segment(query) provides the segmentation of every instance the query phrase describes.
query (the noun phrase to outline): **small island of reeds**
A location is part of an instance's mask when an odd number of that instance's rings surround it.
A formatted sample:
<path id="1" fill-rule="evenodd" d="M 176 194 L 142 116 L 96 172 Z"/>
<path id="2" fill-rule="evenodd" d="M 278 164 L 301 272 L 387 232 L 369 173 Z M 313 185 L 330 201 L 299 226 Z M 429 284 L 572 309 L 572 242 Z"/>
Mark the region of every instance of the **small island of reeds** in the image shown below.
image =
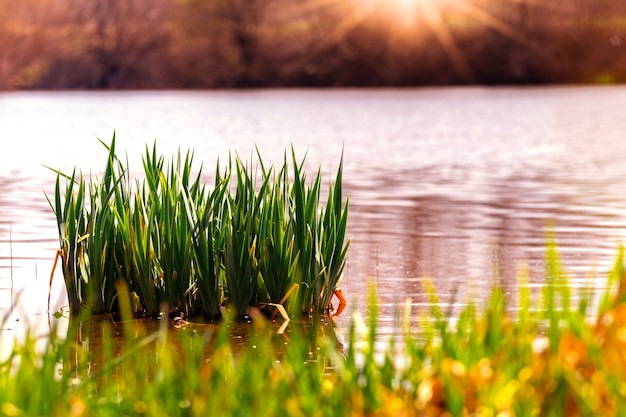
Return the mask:
<path id="1" fill-rule="evenodd" d="M 91 314 L 119 314 L 120 299 L 130 299 L 136 316 L 157 318 L 165 309 L 179 311 L 187 317 L 200 316 L 209 319 L 221 318 L 228 309 L 237 317 L 244 317 L 252 306 L 271 315 L 278 309 L 281 313 L 295 315 L 326 311 L 342 277 L 349 244 L 346 234 L 348 203 L 342 194 L 342 155 L 333 184 L 328 184 L 328 196 L 323 201 L 321 170 L 309 182 L 303 168 L 304 160 L 298 160 L 292 148 L 289 157 L 286 150 L 282 166 L 266 166 L 257 148 L 256 161 L 243 162 L 239 156 L 230 156 L 224 167 L 217 162 L 212 185 L 204 183 L 202 167 L 193 166 L 193 152 L 179 153 L 166 162 L 165 157 L 157 153 L 156 145 L 146 147 L 142 173 L 131 175 L 127 158 L 117 156 L 115 133 L 110 143 L 101 142 L 108 152 L 108 158 L 101 177 L 84 178 L 80 172 L 63 173 L 56 169 L 56 186 L 53 198 L 46 196 L 57 219 L 60 245 L 57 258 L 62 268 L 71 314 L 77 314 L 86 310 Z"/>

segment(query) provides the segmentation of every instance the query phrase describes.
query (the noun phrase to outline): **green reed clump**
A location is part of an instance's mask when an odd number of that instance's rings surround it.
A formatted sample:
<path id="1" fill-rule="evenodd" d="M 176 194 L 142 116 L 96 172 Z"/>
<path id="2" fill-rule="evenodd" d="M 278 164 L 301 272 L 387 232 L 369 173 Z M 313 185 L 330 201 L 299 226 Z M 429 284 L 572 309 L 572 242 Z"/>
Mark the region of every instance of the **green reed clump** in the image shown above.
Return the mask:
<path id="1" fill-rule="evenodd" d="M 292 182 L 286 154 L 282 168 L 266 167 L 257 149 L 258 171 L 253 164 L 231 156 L 224 172 L 217 166 L 214 185 L 210 189 L 202 180 L 202 166 L 194 176 L 193 154 L 188 152 L 169 161 L 157 153 L 156 144 L 143 156 L 143 178 L 131 179 L 127 166 L 115 153 L 115 134 L 110 145 L 103 144 L 109 151 L 103 177 L 86 180 L 81 176 L 57 173 L 54 201 L 48 200 L 57 218 L 60 247 L 59 253 L 71 310 L 75 315 L 85 308 L 96 314 L 117 312 L 119 295 L 116 283 L 122 280 L 134 298 L 136 312 L 154 317 L 159 315 L 164 305 L 181 309 L 190 315 L 200 313 L 211 318 L 221 316 L 222 307 L 232 308 L 237 316 L 243 316 L 250 306 L 284 305 L 294 313 L 325 311 L 343 273 L 349 243 L 345 235 L 349 205 L 342 197 L 342 162 L 325 205 L 320 200 L 321 178 L 319 169 L 312 186 L 306 184 L 302 161 L 298 162 L 292 149 Z M 288 297 L 298 288 L 298 296 Z"/>
<path id="2" fill-rule="evenodd" d="M 103 180 L 86 183 L 81 173 L 77 178 L 75 169 L 71 176 L 57 172 L 54 203 L 47 199 L 57 219 L 60 246 L 59 253 L 71 311 L 77 312 L 86 304 L 96 312 L 103 312 L 113 302 L 115 280 L 117 266 L 110 261 L 114 259 L 115 243 L 118 238 L 118 231 L 115 216 L 127 198 L 128 190 L 124 189 L 122 180 L 125 174 L 121 164 L 115 155 L 115 137 L 108 149 L 108 159 Z M 67 179 L 64 193 L 61 192 L 61 176 Z"/>
<path id="3" fill-rule="evenodd" d="M 132 320 L 130 296 L 120 300 L 126 320 L 105 326 L 101 333 L 120 333 L 115 327 L 123 327 L 124 340 L 105 338 L 103 349 L 93 350 L 90 337 L 100 341 L 84 327 L 92 325 L 91 320 L 73 322 L 65 339 L 52 335 L 43 349 L 32 335 L 19 342 L 0 364 L 0 410 L 4 415 L 73 416 L 145 415 L 150 416 L 260 415 L 275 416 L 444 416 L 620 416 L 626 414 L 626 303 L 626 281 L 623 248 L 609 276 L 609 287 L 595 310 L 586 296 L 573 303 L 572 291 L 553 245 L 548 248 L 546 288 L 539 294 L 531 294 L 524 271 L 520 276 L 520 292 L 516 306 L 511 306 L 498 285 L 483 306 L 470 302 L 453 318 L 436 304 L 416 314 L 407 302 L 401 339 L 390 338 L 387 348 L 376 348 L 378 307 L 373 286 L 366 320 L 355 314 L 345 347 L 338 345 L 331 326 L 314 326 L 307 334 L 294 327 L 279 337 L 268 320 L 256 320 L 251 326 L 247 349 L 236 349 L 231 334 L 231 314 L 217 326 L 191 324 L 181 329 L 169 328 L 165 319 L 154 333 L 147 332 L 141 320 Z M 436 302 L 433 285 L 424 288 Z"/>

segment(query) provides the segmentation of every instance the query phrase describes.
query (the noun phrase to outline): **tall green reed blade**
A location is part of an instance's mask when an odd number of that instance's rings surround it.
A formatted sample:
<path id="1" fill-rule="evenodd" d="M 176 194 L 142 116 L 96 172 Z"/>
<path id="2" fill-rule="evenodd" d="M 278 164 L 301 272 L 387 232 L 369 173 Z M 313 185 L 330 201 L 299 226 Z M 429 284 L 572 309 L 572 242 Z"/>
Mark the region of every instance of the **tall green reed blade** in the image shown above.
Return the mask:
<path id="1" fill-rule="evenodd" d="M 89 275 L 87 283 L 88 291 L 87 303 L 94 313 L 99 314 L 110 311 L 117 291 L 115 287 L 118 271 L 114 247 L 108 246 L 115 243 L 118 227 L 114 211 L 114 196 L 122 192 L 118 189 L 123 182 L 125 171 L 122 167 L 118 173 L 115 167 L 120 166 L 115 150 L 115 133 L 109 147 L 101 141 L 109 151 L 107 162 L 103 179 L 99 181 L 91 180 L 88 226 L 88 251 Z"/>
<path id="2" fill-rule="evenodd" d="M 175 208 L 174 222 L 171 226 L 172 235 L 171 243 L 172 269 L 172 282 L 169 286 L 170 302 L 174 305 L 185 306 L 189 305 L 189 289 L 193 282 L 192 275 L 193 253 L 193 227 L 197 222 L 197 213 L 195 205 L 191 205 L 190 198 L 189 179 L 193 159 L 188 151 L 185 160 L 181 163 L 180 152 L 175 167 L 170 168 L 170 181 L 169 188 L 172 192 L 172 202 Z"/>
<path id="3" fill-rule="evenodd" d="M 262 244 L 262 251 L 260 257 L 260 270 L 263 286 L 263 291 L 269 303 L 279 303 L 287 301 L 284 298 L 295 282 L 295 276 L 299 255 L 294 252 L 295 238 L 289 224 L 288 198 L 287 167 L 285 163 L 279 173 L 274 176 L 264 202 L 260 223 L 259 240 Z M 264 172 L 265 178 L 270 176 L 271 172 Z"/>
<path id="4" fill-rule="evenodd" d="M 235 161 L 236 177 L 236 187 L 235 196 L 228 199 L 228 219 L 225 225 L 225 272 L 229 302 L 234 308 L 238 316 L 243 316 L 249 305 L 257 303 L 259 291 L 258 275 L 259 271 L 259 263 L 257 250 L 259 221 L 259 214 L 261 207 L 262 197 L 267 191 L 269 177 L 264 180 L 259 189 L 258 194 L 255 190 L 254 179 L 238 157 Z"/>
<path id="5" fill-rule="evenodd" d="M 254 255 L 256 244 L 255 240 L 249 241 L 250 235 L 246 236 L 245 232 L 239 233 L 236 226 L 230 220 L 226 225 L 225 246 L 225 272 L 227 287 L 228 301 L 229 305 L 233 307 L 236 315 L 240 317 L 245 315 L 248 308 L 252 301 L 252 296 L 255 291 L 255 260 Z"/>
<path id="6" fill-rule="evenodd" d="M 85 185 L 82 175 L 77 181 L 75 169 L 70 177 L 57 171 L 57 176 L 55 188 L 55 202 L 53 206 L 47 194 L 46 197 L 55 215 L 58 226 L 61 262 L 70 310 L 74 315 L 81 310 L 84 300 L 84 286 L 87 276 L 83 273 L 84 269 L 80 267 L 83 261 L 83 256 L 87 227 L 85 217 L 84 195 Z M 64 195 L 64 205 L 61 201 L 61 176 L 67 179 Z M 75 192 L 74 186 L 78 186 Z"/>
<path id="7" fill-rule="evenodd" d="M 348 214 L 348 207 L 349 203 L 347 197 L 344 205 L 343 201 L 342 188 L 343 156 L 342 154 L 334 185 L 329 186 L 329 194 L 319 236 L 321 241 L 318 247 L 320 251 L 318 258 L 322 264 L 322 274 L 324 278 L 324 282 L 322 291 L 320 295 L 321 298 L 317 305 L 318 310 L 323 311 L 327 309 L 334 292 L 338 287 L 343 273 L 350 241 L 345 242 Z"/>
<path id="8" fill-rule="evenodd" d="M 177 212 L 177 208 L 175 200 L 176 197 L 168 186 L 168 179 L 163 172 L 160 172 L 157 180 L 157 188 L 151 191 L 148 199 L 150 207 L 154 210 L 152 215 L 155 217 L 156 222 L 152 238 L 155 250 L 155 255 L 159 262 L 163 270 L 162 274 L 158 277 L 158 284 L 163 294 L 163 301 L 172 306 L 174 302 L 173 297 L 173 282 L 175 273 L 173 255 L 173 237 L 175 234 Z"/>
<path id="9" fill-rule="evenodd" d="M 163 281 L 164 273 L 160 263 L 161 257 L 161 217 L 163 203 L 160 197 L 163 173 L 164 157 L 157 154 L 155 140 L 151 150 L 147 145 L 142 160 L 144 171 L 144 181 L 140 186 L 137 182 L 137 192 L 141 194 L 141 198 L 137 197 L 134 209 L 131 215 L 133 219 L 133 246 L 134 254 L 132 260 L 134 267 L 134 284 L 130 288 L 137 288 L 141 299 L 149 315 L 154 316 L 160 312 L 160 305 L 164 300 L 164 286 Z"/>
<path id="10" fill-rule="evenodd" d="M 220 255 L 218 250 L 221 246 L 223 241 L 222 232 L 223 226 L 221 213 L 228 184 L 228 178 L 216 183 L 216 187 L 210 195 L 200 203 L 198 215 L 198 223 L 194 228 L 193 251 L 195 268 L 197 273 L 195 283 L 201 303 L 200 308 L 204 315 L 211 318 L 219 316 L 222 299 L 220 277 Z"/>
<path id="11" fill-rule="evenodd" d="M 107 253 L 107 243 L 109 240 L 110 223 L 107 222 L 108 205 L 101 193 L 105 190 L 99 190 L 98 184 L 91 181 L 90 192 L 90 209 L 88 223 L 87 250 L 84 255 L 85 259 L 87 279 L 87 305 L 96 315 L 105 312 L 104 290 L 105 280 L 104 272 Z"/>
<path id="12" fill-rule="evenodd" d="M 156 221 L 152 237 L 155 253 L 163 272 L 158 281 L 160 289 L 165 293 L 163 301 L 172 306 L 184 306 L 188 304 L 186 299 L 192 282 L 192 220 L 197 216 L 189 200 L 189 181 L 192 162 L 192 158 L 189 152 L 183 163 L 179 152 L 178 158 L 170 162 L 167 177 L 163 171 L 163 158 L 157 158 L 155 145 L 151 154 L 147 149 L 144 161 L 144 166 L 148 188 L 147 202 L 150 214 Z"/>
<path id="13" fill-rule="evenodd" d="M 156 141 L 152 148 L 152 153 L 146 145 L 146 151 L 142 160 L 144 169 L 145 181 L 147 184 L 147 190 L 144 189 L 147 204 L 149 204 L 154 207 L 154 212 L 158 214 L 161 210 L 161 200 L 157 197 L 160 193 L 161 177 L 163 174 L 164 156 L 157 156 L 156 147 Z"/>
<path id="14" fill-rule="evenodd" d="M 154 252 L 151 239 L 155 221 L 154 217 L 148 214 L 141 195 L 139 193 L 135 198 L 134 210 L 131 215 L 132 222 L 128 225 L 130 235 L 128 240 L 129 244 L 130 256 L 129 269 L 128 267 L 130 290 L 137 294 L 141 303 L 150 317 L 157 317 L 160 311 L 161 293 L 157 290 L 156 285 L 157 278 L 161 272 L 159 265 L 154 258 Z"/>
<path id="15" fill-rule="evenodd" d="M 308 254 L 308 259 L 304 261 L 307 263 L 309 271 L 305 278 L 307 285 L 307 294 L 306 298 L 308 301 L 306 307 L 309 312 L 316 309 L 319 303 L 319 297 L 322 291 L 323 286 L 322 265 L 319 258 L 320 248 L 320 235 L 321 215 L 320 204 L 321 182 L 321 169 L 318 169 L 314 181 L 310 187 L 306 188 L 305 215 L 305 219 L 307 226 L 307 237 L 310 241 L 310 251 Z"/>
<path id="16" fill-rule="evenodd" d="M 117 159 L 117 171 L 120 178 L 116 181 L 110 215 L 111 236 L 107 246 L 110 254 L 106 267 L 105 274 L 108 278 L 106 290 L 107 296 L 105 300 L 109 310 L 113 308 L 109 294 L 118 293 L 116 282 L 120 280 L 124 281 L 131 290 L 137 294 L 133 283 L 134 279 L 133 240 L 131 233 L 132 218 L 135 208 L 133 204 L 133 190 L 130 175 L 121 160 Z M 126 154 L 126 166 L 129 166 L 128 158 Z"/>
<path id="17" fill-rule="evenodd" d="M 307 188 L 306 183 L 306 176 L 303 170 L 304 158 L 299 165 L 292 146 L 292 154 L 294 181 L 291 198 L 291 220 L 295 238 L 295 249 L 298 256 L 297 278 L 302 285 L 298 295 L 298 305 L 302 313 L 308 313 L 313 309 L 316 303 L 316 298 L 321 291 L 321 284 L 319 280 L 319 270 L 316 260 L 317 225 L 318 221 L 317 213 L 319 201 L 321 174 L 319 170 L 312 186 Z"/>

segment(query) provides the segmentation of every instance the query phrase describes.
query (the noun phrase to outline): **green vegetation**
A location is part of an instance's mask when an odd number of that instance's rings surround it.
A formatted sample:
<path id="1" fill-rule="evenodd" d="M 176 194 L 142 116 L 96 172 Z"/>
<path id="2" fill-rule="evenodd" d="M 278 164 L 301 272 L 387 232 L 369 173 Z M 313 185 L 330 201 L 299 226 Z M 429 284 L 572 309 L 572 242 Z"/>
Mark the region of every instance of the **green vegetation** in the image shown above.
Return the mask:
<path id="1" fill-rule="evenodd" d="M 105 338 L 102 350 L 91 350 L 89 341 L 79 338 L 81 327 L 72 325 L 66 338 L 52 336 L 43 351 L 37 349 L 37 340 L 30 336 L 16 346 L 0 366 L 0 411 L 6 416 L 239 416 L 413 416 L 621 416 L 626 411 L 626 280 L 623 249 L 609 275 L 609 288 L 593 310 L 590 296 L 582 296 L 576 304 L 553 244 L 548 247 L 546 285 L 540 293 L 532 294 L 522 275 L 517 306 L 509 306 L 501 288 L 494 288 L 488 303 L 480 308 L 470 302 L 456 317 L 448 317 L 436 306 L 420 313 L 416 329 L 410 331 L 414 312 L 406 308 L 402 340 L 391 339 L 387 349 L 375 350 L 378 313 L 373 290 L 367 321 L 355 314 L 346 347 L 338 346 L 328 326 L 315 326 L 307 334 L 293 327 L 288 334 L 276 336 L 265 319 L 254 321 L 247 348 L 238 352 L 232 345 L 228 315 L 219 326 L 190 325 L 182 329 L 168 329 L 166 319 L 155 333 L 146 333 L 139 321 L 127 319 L 132 315 L 130 298 L 122 302 L 127 320 L 122 322 L 124 344 Z"/>
<path id="2" fill-rule="evenodd" d="M 321 199 L 321 173 L 319 169 L 310 186 L 303 170 L 303 161 L 298 162 L 292 149 L 292 171 L 285 153 L 283 167 L 265 166 L 257 150 L 259 171 L 241 161 L 239 157 L 230 157 L 228 165 L 222 172 L 218 162 L 213 187 L 209 188 L 202 181 L 202 167 L 193 177 L 193 153 L 179 154 L 166 165 L 163 157 L 147 147 L 143 161 L 144 179 L 131 179 L 127 166 L 115 153 L 115 135 L 107 148 L 108 158 L 102 179 L 92 178 L 88 182 L 75 171 L 70 175 L 57 172 L 55 198 L 48 200 L 57 218 L 60 248 L 59 254 L 71 312 L 75 315 L 85 308 L 95 314 L 119 312 L 119 297 L 130 293 L 135 314 L 158 317 L 164 307 L 181 309 L 187 316 L 202 314 L 209 319 L 220 316 L 224 307 L 233 310 L 236 316 L 244 316 L 251 305 L 270 311 L 279 304 L 295 314 L 325 311 L 342 276 L 349 244 L 346 235 L 348 207 L 342 196 L 342 161 L 325 203 Z"/>

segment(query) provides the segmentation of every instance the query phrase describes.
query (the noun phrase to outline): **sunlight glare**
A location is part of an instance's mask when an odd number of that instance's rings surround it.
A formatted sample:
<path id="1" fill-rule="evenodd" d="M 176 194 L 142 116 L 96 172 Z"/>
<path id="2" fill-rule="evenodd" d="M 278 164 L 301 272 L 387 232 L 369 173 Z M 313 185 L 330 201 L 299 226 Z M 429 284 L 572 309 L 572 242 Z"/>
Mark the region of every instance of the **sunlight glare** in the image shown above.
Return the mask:
<path id="1" fill-rule="evenodd" d="M 406 26 L 411 26 L 415 24 L 417 18 L 418 12 L 418 8 L 421 2 L 426 1 L 432 1 L 430 0 L 394 0 L 390 2 L 394 9 L 394 14 L 398 22 Z"/>
<path id="2" fill-rule="evenodd" d="M 450 0 L 356 0 L 356 2 L 372 10 L 377 10 L 387 12 L 392 21 L 390 23 L 398 25 L 406 29 L 410 27 L 418 25 L 418 21 L 427 13 L 439 12 L 446 8 Z"/>

